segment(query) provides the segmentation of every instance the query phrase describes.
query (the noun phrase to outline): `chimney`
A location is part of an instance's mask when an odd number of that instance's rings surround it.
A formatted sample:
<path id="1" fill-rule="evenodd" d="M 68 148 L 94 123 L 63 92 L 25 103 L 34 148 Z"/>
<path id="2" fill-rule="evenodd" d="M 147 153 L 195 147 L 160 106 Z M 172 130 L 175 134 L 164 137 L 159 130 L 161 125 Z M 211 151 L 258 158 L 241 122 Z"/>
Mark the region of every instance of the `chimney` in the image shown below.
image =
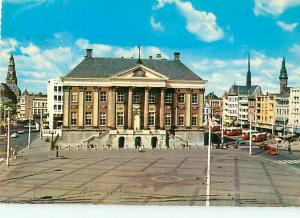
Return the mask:
<path id="1" fill-rule="evenodd" d="M 156 57 L 157 59 L 161 59 L 161 54 L 157 54 Z"/>
<path id="2" fill-rule="evenodd" d="M 180 59 L 180 52 L 174 52 L 174 59 L 175 61 L 179 61 Z"/>
<path id="3" fill-rule="evenodd" d="M 151 61 L 153 57 L 151 56 L 149 56 L 149 58 Z"/>
<path id="4" fill-rule="evenodd" d="M 92 53 L 93 49 L 86 49 L 86 56 L 84 57 L 88 58 L 92 58 Z"/>

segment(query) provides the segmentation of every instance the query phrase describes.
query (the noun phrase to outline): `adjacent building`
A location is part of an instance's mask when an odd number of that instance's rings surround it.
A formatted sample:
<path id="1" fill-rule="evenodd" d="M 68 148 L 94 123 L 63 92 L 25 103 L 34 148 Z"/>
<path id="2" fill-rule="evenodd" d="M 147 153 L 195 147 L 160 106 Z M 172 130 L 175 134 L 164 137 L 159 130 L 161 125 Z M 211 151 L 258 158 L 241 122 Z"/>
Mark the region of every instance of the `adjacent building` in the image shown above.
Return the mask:
<path id="1" fill-rule="evenodd" d="M 49 128 L 50 130 L 57 129 L 61 127 L 62 127 L 63 115 L 63 85 L 60 79 L 52 79 L 48 81 L 47 90 L 47 104 L 48 116 Z"/>
<path id="2" fill-rule="evenodd" d="M 204 122 L 208 124 L 208 120 L 209 116 L 212 116 L 214 121 L 220 121 L 222 117 L 223 102 L 222 98 L 219 98 L 214 92 L 210 92 L 205 98 L 204 118 Z"/>
<path id="3" fill-rule="evenodd" d="M 203 121 L 204 86 L 206 81 L 193 72 L 180 61 L 180 53 L 174 53 L 174 60 L 156 59 L 97 58 L 93 57 L 91 49 L 87 49 L 86 57 L 69 74 L 61 78 L 63 83 L 63 130 L 62 141 L 69 144 L 92 143 L 98 145 L 111 146 L 115 148 L 134 148 L 141 145 L 148 148 L 176 146 L 181 143 L 198 144 L 204 144 L 201 136 Z"/>
<path id="4" fill-rule="evenodd" d="M 47 114 L 47 95 L 41 93 L 37 94 L 30 94 L 26 88 L 23 93 L 19 98 L 17 109 L 17 116 L 18 120 L 26 120 L 30 119 L 39 118 L 41 114 L 43 115 Z"/>
<path id="5" fill-rule="evenodd" d="M 254 103 L 256 96 L 261 95 L 262 91 L 260 86 L 256 85 L 252 85 L 251 80 L 250 58 L 250 54 L 248 57 L 248 69 L 246 77 L 246 85 L 242 86 L 243 85 L 235 85 L 237 84 L 232 85 L 228 92 L 225 92 L 223 99 L 224 100 L 223 105 L 223 116 L 224 122 L 228 125 L 238 124 L 242 126 L 245 125 L 249 125 L 249 116 L 253 110 L 252 108 L 249 112 L 249 106 L 251 107 L 256 104 Z"/>
<path id="6" fill-rule="evenodd" d="M 300 87 L 295 87 L 290 89 L 289 106 L 289 111 L 288 124 L 291 126 L 295 127 L 299 127 L 300 125 Z"/>

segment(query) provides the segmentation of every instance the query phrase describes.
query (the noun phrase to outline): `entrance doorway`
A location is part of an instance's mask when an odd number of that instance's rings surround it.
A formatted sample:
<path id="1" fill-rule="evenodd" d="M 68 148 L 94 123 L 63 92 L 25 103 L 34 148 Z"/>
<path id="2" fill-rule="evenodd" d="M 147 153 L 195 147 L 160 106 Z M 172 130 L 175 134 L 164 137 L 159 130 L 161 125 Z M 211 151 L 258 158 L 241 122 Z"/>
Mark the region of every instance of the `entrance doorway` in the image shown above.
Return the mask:
<path id="1" fill-rule="evenodd" d="M 125 137 L 121 136 L 123 137 L 119 137 L 118 142 L 118 148 L 120 149 L 124 148 L 125 141 Z"/>
<path id="2" fill-rule="evenodd" d="M 151 143 L 152 149 L 156 148 L 157 146 L 157 141 L 158 141 L 157 137 L 152 137 L 151 139 Z"/>
<path id="3" fill-rule="evenodd" d="M 141 137 L 136 137 L 135 140 L 135 149 L 138 149 L 141 145 Z"/>

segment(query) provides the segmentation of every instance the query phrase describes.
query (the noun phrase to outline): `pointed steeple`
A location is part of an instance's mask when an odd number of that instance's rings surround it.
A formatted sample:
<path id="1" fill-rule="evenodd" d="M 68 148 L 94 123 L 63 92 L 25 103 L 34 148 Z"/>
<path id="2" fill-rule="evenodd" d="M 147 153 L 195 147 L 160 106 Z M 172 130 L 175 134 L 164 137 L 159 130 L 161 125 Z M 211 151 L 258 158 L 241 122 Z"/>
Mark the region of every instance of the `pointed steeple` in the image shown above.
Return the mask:
<path id="1" fill-rule="evenodd" d="M 139 54 L 137 63 L 140 64 L 142 64 L 142 62 L 140 58 L 140 49 L 141 51 L 140 43 L 138 46 Z"/>
<path id="2" fill-rule="evenodd" d="M 280 73 L 279 79 L 288 79 L 288 76 L 285 63 L 285 58 L 283 57 L 281 70 Z"/>
<path id="3" fill-rule="evenodd" d="M 247 87 L 251 87 L 251 76 L 250 61 L 250 51 L 248 54 L 248 68 L 246 80 L 246 85 Z"/>
<path id="4" fill-rule="evenodd" d="M 13 55 L 12 53 L 9 59 L 9 62 L 7 74 L 6 81 L 7 84 L 17 84 L 17 80 L 16 73 L 15 64 Z"/>
<path id="5" fill-rule="evenodd" d="M 286 67 L 285 62 L 285 58 L 283 57 L 281 70 L 280 71 L 279 79 L 280 81 L 280 94 L 284 94 L 288 92 L 288 87 L 287 89 L 288 81 L 288 76 Z"/>

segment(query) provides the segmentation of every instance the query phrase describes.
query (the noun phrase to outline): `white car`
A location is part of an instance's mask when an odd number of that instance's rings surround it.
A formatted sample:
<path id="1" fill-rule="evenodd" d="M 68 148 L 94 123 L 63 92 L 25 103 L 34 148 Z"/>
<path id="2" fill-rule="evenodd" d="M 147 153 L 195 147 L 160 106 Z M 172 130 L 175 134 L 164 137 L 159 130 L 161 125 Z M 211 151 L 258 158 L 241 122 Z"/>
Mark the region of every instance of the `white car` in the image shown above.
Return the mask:
<path id="1" fill-rule="evenodd" d="M 11 136 L 11 138 L 16 138 L 18 136 L 17 133 L 12 133 Z"/>

